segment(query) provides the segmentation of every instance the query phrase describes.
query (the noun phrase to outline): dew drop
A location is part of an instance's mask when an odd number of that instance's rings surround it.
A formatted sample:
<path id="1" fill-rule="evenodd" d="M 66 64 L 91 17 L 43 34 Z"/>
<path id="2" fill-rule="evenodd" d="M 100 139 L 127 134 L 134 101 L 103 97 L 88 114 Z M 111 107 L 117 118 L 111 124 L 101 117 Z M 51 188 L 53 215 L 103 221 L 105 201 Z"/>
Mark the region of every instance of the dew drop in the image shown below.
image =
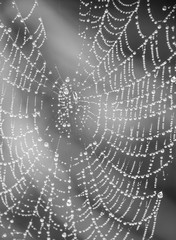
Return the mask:
<path id="1" fill-rule="evenodd" d="M 73 92 L 73 97 L 76 104 L 78 101 L 78 96 L 76 92 Z"/>
<path id="2" fill-rule="evenodd" d="M 49 143 L 47 142 L 45 142 L 44 145 L 45 147 L 49 147 Z"/>
<path id="3" fill-rule="evenodd" d="M 67 82 L 70 82 L 70 80 L 68 76 L 65 81 L 65 82 L 69 83 Z"/>
<path id="4" fill-rule="evenodd" d="M 86 150 L 84 153 L 84 154 L 86 157 L 88 153 L 87 152 Z"/>
<path id="5" fill-rule="evenodd" d="M 0 23 L 0 28 L 4 28 L 4 24 L 2 23 Z"/>
<path id="6" fill-rule="evenodd" d="M 69 208 L 72 204 L 71 199 L 68 199 L 66 203 L 66 204 Z"/>
<path id="7" fill-rule="evenodd" d="M 167 6 L 163 6 L 162 9 L 164 11 L 168 10 L 167 9 Z"/>
<path id="8" fill-rule="evenodd" d="M 64 223 L 64 227 L 68 227 L 68 223 Z"/>
<path id="9" fill-rule="evenodd" d="M 163 199 L 163 192 L 162 191 L 158 193 L 157 196 L 157 197 L 161 199 L 162 197 Z"/>
<path id="10" fill-rule="evenodd" d="M 69 93 L 68 87 L 67 89 L 66 86 L 63 90 L 63 93 L 66 95 L 70 94 Z"/>
<path id="11" fill-rule="evenodd" d="M 173 76 L 171 79 L 171 81 L 172 83 L 176 83 L 176 76 Z"/>
<path id="12" fill-rule="evenodd" d="M 158 25 L 158 29 L 161 29 L 163 27 L 160 25 Z"/>
<path id="13" fill-rule="evenodd" d="M 5 234 L 2 235 L 2 238 L 6 238 L 7 236 L 6 232 Z"/>
<path id="14" fill-rule="evenodd" d="M 163 149 L 161 149 L 161 153 L 164 153 L 166 151 Z"/>
<path id="15" fill-rule="evenodd" d="M 65 231 L 63 234 L 62 232 L 62 237 L 65 238 L 66 238 L 67 235 Z"/>

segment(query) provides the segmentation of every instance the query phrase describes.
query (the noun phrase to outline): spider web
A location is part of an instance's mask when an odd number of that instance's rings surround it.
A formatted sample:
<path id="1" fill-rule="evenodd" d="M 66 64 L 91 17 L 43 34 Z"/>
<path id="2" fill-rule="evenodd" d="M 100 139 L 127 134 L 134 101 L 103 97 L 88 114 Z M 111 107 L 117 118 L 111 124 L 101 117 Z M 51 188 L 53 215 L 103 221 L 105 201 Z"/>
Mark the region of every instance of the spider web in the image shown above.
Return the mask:
<path id="1" fill-rule="evenodd" d="M 50 70 L 42 53 L 42 48 L 47 37 L 42 20 L 38 15 L 38 1 L 32 0 L 24 14 L 20 9 L 19 1 L 10 1 L 8 7 L 11 16 L 10 21 L 0 20 L 0 132 L 1 139 L 0 146 L 0 210 L 0 233 L 2 239 L 45 239 L 49 240 L 60 239 L 124 239 L 153 239 L 158 212 L 163 194 L 159 188 L 166 178 L 166 172 L 167 168 L 174 158 L 174 149 L 176 136 L 175 117 L 176 100 L 175 53 L 176 44 L 175 39 L 175 13 L 176 5 L 170 6 L 160 6 L 160 16 L 155 15 L 154 6 L 149 0 L 141 1 L 100 0 L 91 1 L 81 0 L 79 12 L 80 24 L 80 35 L 82 39 L 82 49 L 79 56 L 78 68 L 74 79 L 68 78 L 63 82 L 57 74 L 57 69 Z M 4 2 L 0 6 L 3 10 Z M 35 24 L 31 23 L 35 18 Z"/>

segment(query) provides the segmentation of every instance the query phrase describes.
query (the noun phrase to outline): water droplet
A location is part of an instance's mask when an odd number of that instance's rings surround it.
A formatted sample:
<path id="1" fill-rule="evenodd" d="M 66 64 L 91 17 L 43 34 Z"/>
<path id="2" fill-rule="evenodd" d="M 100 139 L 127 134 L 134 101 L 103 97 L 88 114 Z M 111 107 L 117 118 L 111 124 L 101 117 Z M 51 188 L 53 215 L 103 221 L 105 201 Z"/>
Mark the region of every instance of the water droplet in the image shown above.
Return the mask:
<path id="1" fill-rule="evenodd" d="M 66 204 L 69 208 L 72 204 L 71 199 L 68 199 Z"/>
<path id="2" fill-rule="evenodd" d="M 64 223 L 64 227 L 68 227 L 68 223 Z"/>
<path id="3" fill-rule="evenodd" d="M 4 28 L 4 24 L 2 23 L 0 23 L 0 28 Z"/>
<path id="4" fill-rule="evenodd" d="M 62 235 L 63 238 L 66 238 L 67 235 L 65 231 Z"/>
<path id="5" fill-rule="evenodd" d="M 167 9 L 167 6 L 163 6 L 162 9 L 164 11 L 168 10 Z"/>
<path id="6" fill-rule="evenodd" d="M 2 238 L 6 238 L 7 236 L 6 232 L 5 234 L 2 235 Z"/>
<path id="7" fill-rule="evenodd" d="M 163 199 L 163 192 L 162 191 L 158 193 L 157 196 L 157 197 L 161 199 L 162 197 Z"/>
<path id="8" fill-rule="evenodd" d="M 173 76 L 171 79 L 171 81 L 172 83 L 176 83 L 176 76 Z"/>
<path id="9" fill-rule="evenodd" d="M 70 82 L 70 78 L 68 76 L 65 81 L 65 82 L 69 83 L 67 82 Z"/>
<path id="10" fill-rule="evenodd" d="M 78 96 L 76 92 L 73 92 L 73 97 L 76 104 L 78 101 Z"/>
<path id="11" fill-rule="evenodd" d="M 47 142 L 45 142 L 44 145 L 45 147 L 49 147 L 49 143 Z"/>
<path id="12" fill-rule="evenodd" d="M 158 29 L 161 29 L 162 26 L 160 25 L 158 25 Z"/>
<path id="13" fill-rule="evenodd" d="M 68 87 L 67 89 L 66 86 L 63 90 L 63 93 L 66 95 L 70 94 L 69 93 Z"/>

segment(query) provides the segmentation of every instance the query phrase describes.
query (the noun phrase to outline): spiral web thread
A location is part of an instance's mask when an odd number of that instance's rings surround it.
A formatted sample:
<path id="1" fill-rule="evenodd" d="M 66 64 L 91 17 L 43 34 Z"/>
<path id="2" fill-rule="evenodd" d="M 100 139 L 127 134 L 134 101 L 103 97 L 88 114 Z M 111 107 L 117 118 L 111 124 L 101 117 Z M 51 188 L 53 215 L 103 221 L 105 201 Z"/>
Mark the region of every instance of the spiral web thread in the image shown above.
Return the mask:
<path id="1" fill-rule="evenodd" d="M 152 5 L 149 0 L 141 1 L 100 0 L 88 1 L 80 1 L 80 35 L 83 39 L 83 43 L 75 79 L 67 78 L 64 83 L 60 84 L 56 74 L 48 68 L 42 53 L 42 48 L 46 38 L 46 34 L 42 20 L 37 14 L 38 3 L 34 0 L 29 7 L 27 15 L 21 12 L 18 2 L 13 1 L 8 5 L 11 15 L 9 22 L 0 19 L 0 134 L 1 138 L 0 147 L 0 232 L 2 239 L 45 239 L 49 240 L 60 239 L 118 239 L 122 240 L 135 239 L 153 239 L 159 206 L 164 193 L 158 188 L 166 178 L 166 170 L 174 158 L 174 149 L 176 136 L 175 115 L 176 102 L 175 51 L 176 46 L 175 37 L 175 13 L 176 5 L 170 6 L 161 6 L 161 12 L 160 17 L 155 17 Z M 35 18 L 35 26 L 30 22 Z"/>

